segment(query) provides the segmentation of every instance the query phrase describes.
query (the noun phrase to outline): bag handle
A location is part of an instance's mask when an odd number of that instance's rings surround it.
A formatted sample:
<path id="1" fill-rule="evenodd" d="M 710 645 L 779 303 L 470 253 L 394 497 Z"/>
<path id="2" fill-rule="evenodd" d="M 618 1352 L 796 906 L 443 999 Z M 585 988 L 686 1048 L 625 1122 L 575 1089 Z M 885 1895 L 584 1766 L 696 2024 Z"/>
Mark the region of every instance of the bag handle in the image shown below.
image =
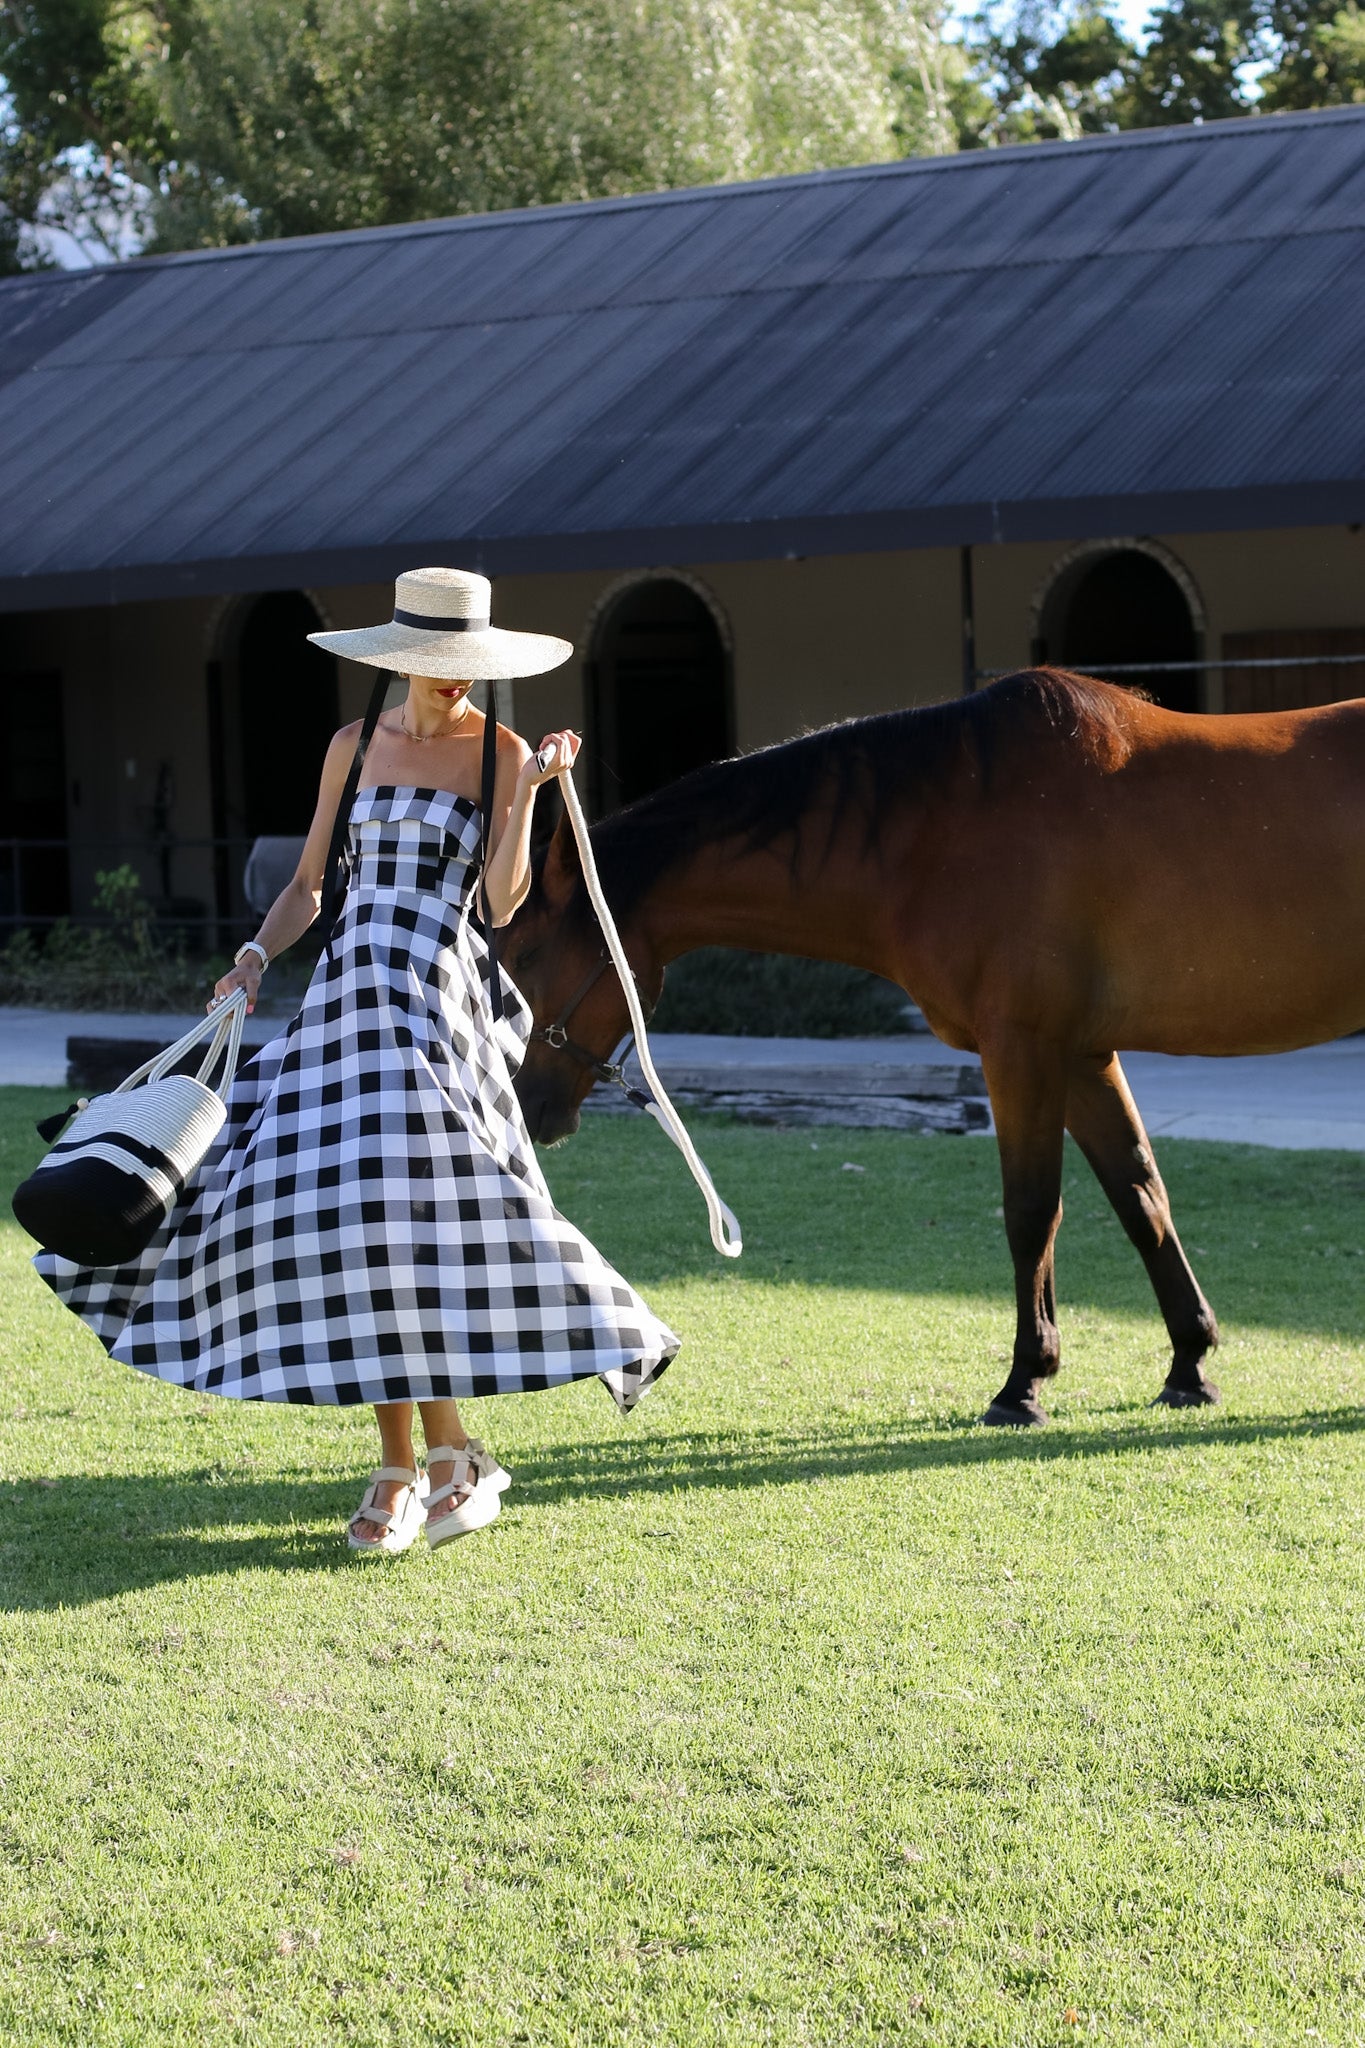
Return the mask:
<path id="1" fill-rule="evenodd" d="M 207 1038 L 212 1042 L 196 1078 L 203 1082 L 225 1046 L 229 1047 L 229 1057 L 216 1092 L 224 1093 L 234 1073 L 239 1052 L 247 1001 L 245 989 L 239 987 L 221 1004 L 210 1011 L 176 1042 L 146 1062 L 123 1080 L 111 1093 L 127 1092 L 144 1081 L 151 1082 L 161 1079 L 188 1053 L 194 1050 Z"/>
<path id="2" fill-rule="evenodd" d="M 225 1095 L 235 1073 L 240 1054 L 246 1011 L 245 1001 L 239 1004 L 231 999 L 222 1007 L 222 1025 L 202 1063 L 196 1078 L 201 1084 L 208 1085 L 208 1078 L 221 1054 L 224 1065 L 214 1092 Z M 233 997 L 246 994 L 245 989 L 233 990 Z"/>
<path id="3" fill-rule="evenodd" d="M 324 874 L 320 913 L 325 949 L 329 963 L 333 960 L 333 933 L 344 899 L 341 875 L 351 812 L 365 758 L 374 735 L 393 672 L 381 669 L 375 682 L 359 736 L 355 753 L 335 816 Z"/>

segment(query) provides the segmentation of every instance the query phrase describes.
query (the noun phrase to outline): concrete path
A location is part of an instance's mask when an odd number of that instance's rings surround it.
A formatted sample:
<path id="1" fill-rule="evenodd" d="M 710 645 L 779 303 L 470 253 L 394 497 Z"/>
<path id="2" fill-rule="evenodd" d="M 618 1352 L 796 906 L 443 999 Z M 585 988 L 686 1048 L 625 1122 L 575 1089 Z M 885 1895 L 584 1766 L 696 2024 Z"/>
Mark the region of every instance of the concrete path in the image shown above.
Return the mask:
<path id="1" fill-rule="evenodd" d="M 1291 1149 L 1339 1149 L 1365 1151 L 1365 1039 L 1363 1035 L 1285 1054 L 1219 1059 L 1127 1052 L 1122 1063 L 1151 1136 L 1203 1138 Z M 671 1071 L 709 1063 L 731 1068 L 762 1068 L 782 1061 L 791 1066 L 881 1066 L 889 1062 L 960 1069 L 977 1063 L 929 1036 L 918 1034 L 896 1039 L 839 1041 L 662 1035 L 651 1039 L 656 1064 L 667 1086 Z"/>
<path id="2" fill-rule="evenodd" d="M 1321 1148 L 1365 1151 L 1365 1040 L 1363 1036 L 1288 1054 L 1222 1060 L 1129 1053 L 1124 1064 L 1152 1136 L 1209 1138 L 1294 1149 Z M 662 1034 L 650 1040 L 663 1080 L 707 1069 L 724 1073 L 726 1086 L 769 1085 L 776 1070 L 848 1068 L 865 1069 L 911 1068 L 952 1067 L 955 1087 L 974 1061 L 921 1033 L 897 1039 L 854 1040 L 766 1039 Z M 188 1028 L 195 1017 L 61 1012 L 0 1007 L 0 1084 L 64 1086 L 68 1035 L 172 1039 Z M 284 1026 L 285 1019 L 258 1013 L 247 1022 L 248 1042 L 262 1043 Z"/>

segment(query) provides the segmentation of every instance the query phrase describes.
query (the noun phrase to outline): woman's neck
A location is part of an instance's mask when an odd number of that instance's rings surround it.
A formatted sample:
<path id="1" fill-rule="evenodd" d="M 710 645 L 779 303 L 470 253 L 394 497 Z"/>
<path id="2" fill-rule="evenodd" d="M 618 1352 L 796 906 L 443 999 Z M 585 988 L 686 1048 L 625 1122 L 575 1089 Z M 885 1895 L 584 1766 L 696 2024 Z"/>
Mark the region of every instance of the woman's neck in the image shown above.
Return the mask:
<path id="1" fill-rule="evenodd" d="M 399 729 L 401 734 L 411 740 L 421 741 L 456 737 L 467 728 L 470 709 L 468 695 L 449 701 L 423 693 L 419 694 L 411 687 L 399 711 Z"/>

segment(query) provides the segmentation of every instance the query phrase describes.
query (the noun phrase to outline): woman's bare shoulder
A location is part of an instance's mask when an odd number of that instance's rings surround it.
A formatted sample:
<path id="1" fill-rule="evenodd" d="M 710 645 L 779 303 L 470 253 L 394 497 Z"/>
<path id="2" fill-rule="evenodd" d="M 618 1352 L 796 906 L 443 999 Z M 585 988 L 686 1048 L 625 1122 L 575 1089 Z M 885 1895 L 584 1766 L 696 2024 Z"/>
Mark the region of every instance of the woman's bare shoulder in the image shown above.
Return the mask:
<path id="1" fill-rule="evenodd" d="M 526 740 L 515 731 L 499 723 L 497 730 L 497 747 L 500 764 L 505 761 L 519 769 L 530 756 L 531 750 Z"/>
<path id="2" fill-rule="evenodd" d="M 324 786 L 335 784 L 339 789 L 344 782 L 355 753 L 364 721 L 357 720 L 335 732 L 328 745 L 322 768 L 321 780 Z"/>

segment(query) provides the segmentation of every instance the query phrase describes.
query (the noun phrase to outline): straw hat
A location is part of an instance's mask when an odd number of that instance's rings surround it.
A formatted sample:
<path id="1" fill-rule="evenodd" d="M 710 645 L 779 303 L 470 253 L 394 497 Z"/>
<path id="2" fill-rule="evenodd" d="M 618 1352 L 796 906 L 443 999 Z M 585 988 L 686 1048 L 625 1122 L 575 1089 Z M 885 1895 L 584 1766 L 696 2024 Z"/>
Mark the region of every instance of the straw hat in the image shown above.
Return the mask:
<path id="1" fill-rule="evenodd" d="M 393 620 L 373 627 L 308 634 L 307 639 L 325 649 L 377 668 L 445 679 L 478 681 L 530 677 L 560 666 L 573 652 L 572 643 L 552 636 L 495 628 L 490 624 L 491 584 L 483 575 L 438 566 L 403 573 L 396 581 Z"/>

